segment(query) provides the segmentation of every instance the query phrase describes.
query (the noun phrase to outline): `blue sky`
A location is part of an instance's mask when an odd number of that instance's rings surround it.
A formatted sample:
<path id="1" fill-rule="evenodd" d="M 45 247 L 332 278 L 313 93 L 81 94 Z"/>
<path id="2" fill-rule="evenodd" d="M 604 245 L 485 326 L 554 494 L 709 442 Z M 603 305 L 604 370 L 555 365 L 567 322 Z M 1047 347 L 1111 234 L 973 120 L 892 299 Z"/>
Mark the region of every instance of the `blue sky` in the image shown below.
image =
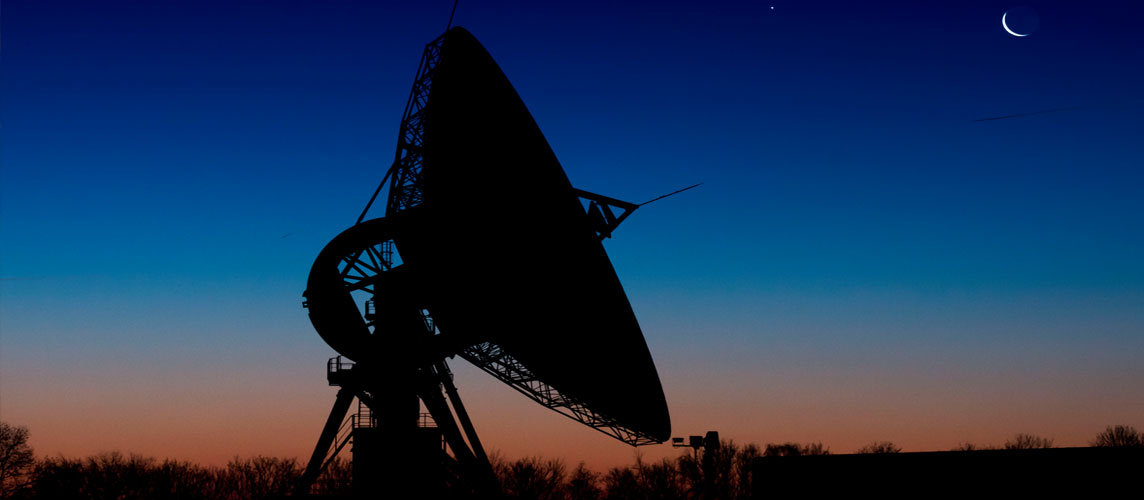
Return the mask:
<path id="1" fill-rule="evenodd" d="M 1144 147 L 1141 142 L 1144 77 L 1144 9 L 1129 2 L 911 2 L 866 4 L 807 0 L 763 2 L 462 2 L 455 18 L 485 44 L 530 108 L 575 186 L 636 202 L 700 181 L 704 186 L 639 210 L 606 244 L 656 357 L 679 435 L 715 428 L 740 441 L 823 440 L 845 449 L 886 438 L 914 449 L 935 449 L 967 439 L 998 440 L 1016 432 L 1040 432 L 1077 445 L 1109 423 L 1143 424 L 1140 354 L 1144 352 Z M 354 220 L 391 161 L 399 121 L 423 45 L 443 30 L 451 2 L 86 2 L 9 0 L 0 12 L 0 418 L 27 424 L 44 452 L 80 453 L 118 447 L 211 460 L 247 453 L 305 454 L 329 404 L 320 369 L 330 351 L 312 330 L 300 305 L 305 276 L 318 249 Z M 92 426 L 82 440 L 55 438 L 77 422 L 46 415 L 108 404 L 106 421 L 131 424 L 149 399 L 185 392 L 171 412 L 199 415 L 165 434 L 118 433 L 101 442 Z M 247 416 L 269 403 L 281 407 L 297 442 L 250 439 L 239 449 L 222 437 L 207 451 L 180 449 L 179 428 L 231 438 L 242 432 L 199 413 Z M 629 459 L 628 450 L 590 433 L 589 443 L 566 453 L 605 464 Z M 1036 32 L 1019 39 L 1001 30 L 1000 14 L 1024 4 L 1041 17 Z M 462 368 L 476 400 L 513 401 L 501 389 Z M 569 443 L 545 437 L 535 446 L 505 444 L 506 453 L 560 455 Z M 576 424 L 541 412 L 536 432 L 581 438 Z M 509 418 L 489 402 L 481 431 L 507 441 Z M 76 387 L 106 403 L 65 404 Z M 143 397 L 130 413 L 105 402 Z M 983 122 L 977 119 L 1047 110 L 1054 112 Z M 850 413 L 846 423 L 807 417 Z M 193 389 L 224 385 L 230 397 Z M 908 424 L 883 417 L 885 413 L 913 416 Z"/>

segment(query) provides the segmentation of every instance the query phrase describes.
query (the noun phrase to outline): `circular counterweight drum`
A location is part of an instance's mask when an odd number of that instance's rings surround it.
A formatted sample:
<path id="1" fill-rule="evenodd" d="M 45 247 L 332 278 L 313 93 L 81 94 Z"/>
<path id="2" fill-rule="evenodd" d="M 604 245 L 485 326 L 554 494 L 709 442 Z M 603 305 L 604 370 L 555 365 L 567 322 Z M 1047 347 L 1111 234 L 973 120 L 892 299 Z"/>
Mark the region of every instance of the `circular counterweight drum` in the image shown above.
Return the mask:
<path id="1" fill-rule="evenodd" d="M 431 363 L 423 343 L 430 333 L 425 321 L 414 280 L 409 279 L 408 268 L 401 261 L 394 244 L 397 225 L 390 219 L 381 218 L 362 222 L 344 231 L 328 243 L 319 254 L 311 269 L 304 294 L 311 322 L 318 333 L 336 352 L 352 360 L 362 362 L 398 351 L 402 360 L 422 359 Z M 385 335 L 386 332 L 401 332 L 401 335 Z M 421 350 L 411 357 L 410 349 Z"/>

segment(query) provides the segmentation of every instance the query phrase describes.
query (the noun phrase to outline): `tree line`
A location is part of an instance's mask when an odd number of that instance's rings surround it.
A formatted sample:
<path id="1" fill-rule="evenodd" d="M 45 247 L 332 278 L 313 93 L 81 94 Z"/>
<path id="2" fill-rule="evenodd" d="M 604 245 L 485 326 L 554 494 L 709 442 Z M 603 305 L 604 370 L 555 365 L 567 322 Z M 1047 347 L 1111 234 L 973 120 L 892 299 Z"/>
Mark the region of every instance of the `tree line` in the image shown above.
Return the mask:
<path id="1" fill-rule="evenodd" d="M 0 499 L 108 499 L 235 500 L 283 498 L 291 492 L 304 467 L 294 458 L 257 457 L 232 460 L 224 466 L 204 466 L 184 461 L 162 460 L 112 452 L 82 458 L 48 457 L 37 459 L 28 443 L 28 429 L 0 422 Z M 562 460 L 533 457 L 511 460 L 495 455 L 491 459 L 506 498 L 547 500 L 692 499 L 746 499 L 752 495 L 752 464 L 757 457 L 831 454 L 822 443 L 772 443 L 762 446 L 724 441 L 717 448 L 705 453 L 686 453 L 676 458 L 647 463 L 638 457 L 634 465 L 595 473 L 582 463 L 570 468 Z M 335 496 L 349 493 L 351 470 L 349 460 L 335 459 L 315 484 L 313 494 Z M 1144 446 L 1144 435 L 1129 426 L 1117 425 L 1100 432 L 1089 444 L 1098 447 Z M 1029 434 L 1018 434 L 999 446 L 959 445 L 955 450 L 1052 448 L 1053 440 Z M 856 453 L 898 453 L 902 449 L 891 442 L 874 442 L 860 448 Z"/>

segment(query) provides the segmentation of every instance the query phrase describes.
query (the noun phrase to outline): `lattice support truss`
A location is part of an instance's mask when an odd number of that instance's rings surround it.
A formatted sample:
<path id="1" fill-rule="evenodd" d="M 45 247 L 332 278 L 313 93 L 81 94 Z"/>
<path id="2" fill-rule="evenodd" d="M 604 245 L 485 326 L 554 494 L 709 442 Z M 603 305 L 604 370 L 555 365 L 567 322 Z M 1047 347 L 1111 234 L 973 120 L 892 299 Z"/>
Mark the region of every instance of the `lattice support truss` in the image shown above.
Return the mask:
<path id="1" fill-rule="evenodd" d="M 364 290 L 370 293 L 374 292 L 373 285 L 378 276 L 394 268 L 393 263 L 394 244 L 392 240 L 389 240 L 370 246 L 343 257 L 338 266 L 348 291 Z"/>
<path id="2" fill-rule="evenodd" d="M 660 443 L 660 441 L 647 434 L 634 431 L 620 425 L 616 420 L 594 411 L 583 402 L 562 393 L 541 380 L 525 366 L 498 346 L 490 342 L 485 342 L 470 347 L 461 352 L 460 356 L 540 404 L 619 440 L 634 446 Z"/>
<path id="3" fill-rule="evenodd" d="M 390 171 L 389 195 L 386 210 L 386 215 L 393 215 L 421 204 L 423 200 L 423 178 L 422 174 L 424 139 L 424 112 L 427 105 L 433 78 L 440 62 L 444 34 L 426 45 L 412 89 L 402 119 L 395 159 Z"/>

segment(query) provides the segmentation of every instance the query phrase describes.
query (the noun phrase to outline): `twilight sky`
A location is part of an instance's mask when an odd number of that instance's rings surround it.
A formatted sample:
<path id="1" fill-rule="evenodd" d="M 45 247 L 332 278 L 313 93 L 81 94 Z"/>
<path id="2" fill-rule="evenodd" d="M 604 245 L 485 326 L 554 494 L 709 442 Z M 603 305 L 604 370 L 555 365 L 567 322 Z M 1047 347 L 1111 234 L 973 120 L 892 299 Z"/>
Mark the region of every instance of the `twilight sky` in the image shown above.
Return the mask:
<path id="1" fill-rule="evenodd" d="M 715 430 L 736 442 L 821 441 L 838 453 L 876 440 L 890 440 L 910 451 L 949 449 L 964 441 L 996 445 L 1020 431 L 1055 438 L 1059 446 L 1082 445 L 1109 423 L 1144 427 L 1144 96 L 1144 7 L 1125 1 L 831 2 L 818 0 L 604 2 L 461 2 L 455 21 L 480 39 L 515 85 L 577 187 L 637 202 L 702 180 L 704 186 L 640 210 L 605 244 L 643 327 L 666 391 L 676 436 Z M 311 261 L 328 240 L 352 223 L 391 161 L 400 118 L 423 46 L 444 29 L 452 2 L 282 1 L 112 1 L 6 0 L 0 14 L 0 420 L 29 427 L 38 454 L 82 455 L 112 449 L 219 464 L 236 455 L 305 456 L 312 449 L 335 393 L 324 381 L 325 360 L 334 353 L 312 330 L 300 300 Z M 540 407 L 456 359 L 457 382 L 486 446 L 508 457 L 543 455 L 600 468 L 632 462 L 633 449 Z M 1031 6 L 1040 20 L 1031 36 L 1016 38 L 1002 30 L 1001 15 L 1018 6 Z M 639 449 L 647 459 L 678 454 L 664 444 Z M 991 121 L 978 119 L 1051 111 Z"/>

